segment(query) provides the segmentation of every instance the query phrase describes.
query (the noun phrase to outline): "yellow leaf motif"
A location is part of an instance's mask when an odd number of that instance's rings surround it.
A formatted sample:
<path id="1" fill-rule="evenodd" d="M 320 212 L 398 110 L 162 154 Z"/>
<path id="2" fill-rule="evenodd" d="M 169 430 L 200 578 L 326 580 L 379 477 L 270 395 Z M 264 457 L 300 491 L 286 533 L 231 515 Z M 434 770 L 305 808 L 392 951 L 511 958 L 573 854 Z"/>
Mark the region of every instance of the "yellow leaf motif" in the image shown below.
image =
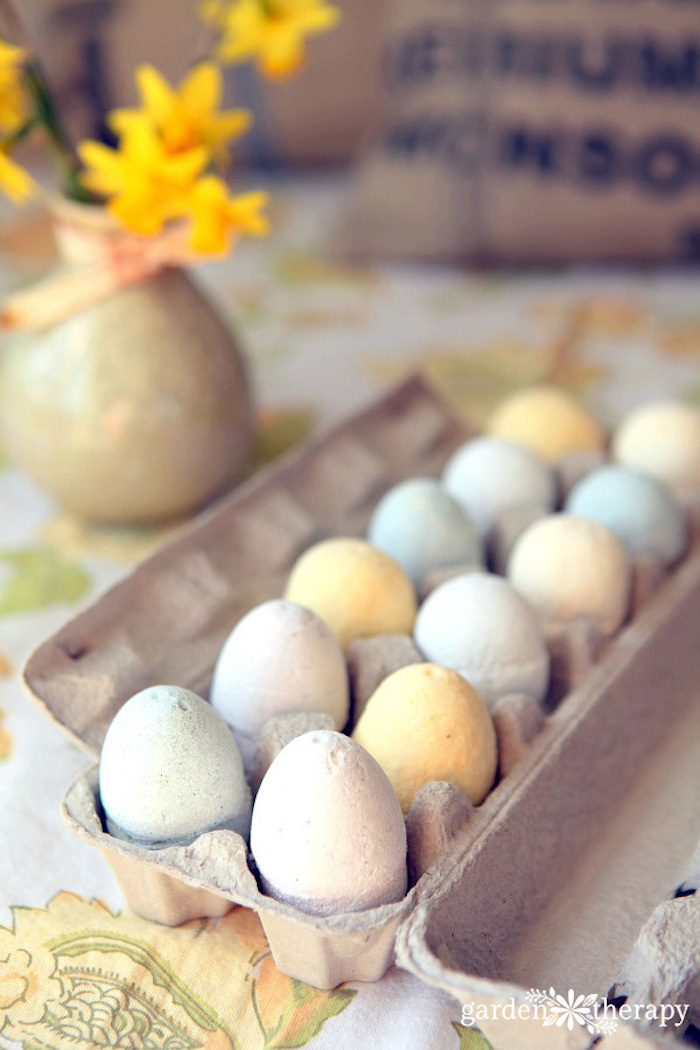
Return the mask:
<path id="1" fill-rule="evenodd" d="M 0 761 L 6 760 L 11 756 L 13 748 L 13 739 L 12 735 L 2 724 L 5 717 L 5 711 L 0 707 Z"/>
<path id="2" fill-rule="evenodd" d="M 276 1046 L 302 1046 L 318 1032 L 328 1018 L 342 1011 L 355 993 L 350 991 L 321 992 L 284 977 L 275 970 L 259 920 L 249 911 L 236 907 L 222 920 L 195 920 L 175 929 L 156 925 L 128 912 L 115 913 L 98 901 L 89 901 L 70 893 L 60 893 L 44 908 L 13 908 L 12 928 L 0 927 L 0 1032 L 23 1047 L 48 1046 L 55 1050 L 75 1050 L 76 1046 L 148 1047 L 187 1050 L 205 1046 L 210 1050 L 262 1050 Z"/>
<path id="3" fill-rule="evenodd" d="M 261 410 L 257 422 L 255 442 L 252 457 L 251 472 L 272 461 L 292 448 L 297 444 L 308 437 L 313 429 L 316 419 L 313 408 L 301 406 L 297 407 L 270 406 Z"/>
<path id="4" fill-rule="evenodd" d="M 273 78 L 289 76 L 298 70 L 304 60 L 304 42 L 306 37 L 331 29 L 340 19 L 340 10 L 325 0 L 230 0 L 226 3 L 219 0 L 205 0 L 199 5 L 202 17 L 216 26 L 222 33 L 217 56 L 224 62 L 233 63 L 255 59 L 264 75 Z"/>
<path id="5" fill-rule="evenodd" d="M 326 1020 L 342 1012 L 356 994 L 353 990 L 340 988 L 330 992 L 318 990 L 280 973 L 276 968 L 269 951 L 257 959 L 252 993 L 260 1026 L 265 1038 L 265 1047 L 271 1050 L 305 1046 L 321 1029 Z"/>
<path id="6" fill-rule="evenodd" d="M 91 585 L 91 578 L 80 565 L 62 558 L 52 547 L 38 545 L 34 547 L 0 550 L 0 564 L 6 567 L 5 577 L 0 583 L 0 617 L 32 612 L 58 604 L 75 602 L 85 595 Z"/>
<path id="7" fill-rule="evenodd" d="M 7 955 L 0 951 L 0 1017 L 14 1008 L 21 1012 L 25 1023 L 33 1024 L 40 1020 L 44 1013 L 46 1003 L 53 1003 L 58 1001 L 62 991 L 61 981 L 55 978 L 56 961 L 50 953 L 38 945 L 30 952 L 23 948 L 9 951 Z"/>
<path id="8" fill-rule="evenodd" d="M 243 134 L 251 125 L 251 114 L 243 109 L 219 111 L 222 94 L 222 78 L 220 68 L 214 62 L 206 61 L 200 63 L 191 70 L 175 90 L 153 66 L 143 65 L 136 70 L 136 79 L 141 99 L 141 107 L 137 109 L 117 109 L 110 114 L 110 125 L 122 135 L 135 124 L 147 122 L 161 138 L 167 153 L 178 153 L 202 146 L 217 160 L 223 159 L 227 143 Z"/>
<path id="9" fill-rule="evenodd" d="M 660 330 L 658 340 L 662 352 L 669 355 L 682 357 L 700 355 L 700 319 L 675 322 Z"/>

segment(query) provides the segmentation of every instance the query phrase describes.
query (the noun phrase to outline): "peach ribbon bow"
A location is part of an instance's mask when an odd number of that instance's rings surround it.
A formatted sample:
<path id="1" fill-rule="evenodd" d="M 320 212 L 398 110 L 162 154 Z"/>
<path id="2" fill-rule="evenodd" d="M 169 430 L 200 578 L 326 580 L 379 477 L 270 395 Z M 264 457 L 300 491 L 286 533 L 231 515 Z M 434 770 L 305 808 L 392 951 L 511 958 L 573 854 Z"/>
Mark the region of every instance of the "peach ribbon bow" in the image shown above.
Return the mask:
<path id="1" fill-rule="evenodd" d="M 9 297 L 0 308 L 0 330 L 8 331 L 22 329 L 45 330 L 107 297 L 119 288 L 145 280 L 164 269 L 192 263 L 195 258 L 187 243 L 187 232 L 184 225 L 174 225 L 157 236 L 142 237 L 122 232 L 101 236 L 99 256 L 89 262 L 73 264 L 66 270 L 50 277 L 29 289 L 18 292 Z"/>

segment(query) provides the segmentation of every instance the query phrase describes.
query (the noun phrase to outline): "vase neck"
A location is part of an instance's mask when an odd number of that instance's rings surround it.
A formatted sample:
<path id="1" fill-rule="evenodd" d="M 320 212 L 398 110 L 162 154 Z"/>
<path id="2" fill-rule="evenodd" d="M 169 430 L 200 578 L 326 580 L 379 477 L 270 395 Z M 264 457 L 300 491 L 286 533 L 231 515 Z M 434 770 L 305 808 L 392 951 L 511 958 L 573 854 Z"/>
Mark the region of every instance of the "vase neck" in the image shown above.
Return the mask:
<path id="1" fill-rule="evenodd" d="M 90 221 L 82 221 L 79 215 L 63 214 L 53 215 L 53 231 L 58 250 L 62 258 L 68 263 L 80 266 L 105 263 L 133 246 L 135 237 L 127 232 L 116 227 L 108 214 L 105 212 L 100 215 L 90 215 Z"/>

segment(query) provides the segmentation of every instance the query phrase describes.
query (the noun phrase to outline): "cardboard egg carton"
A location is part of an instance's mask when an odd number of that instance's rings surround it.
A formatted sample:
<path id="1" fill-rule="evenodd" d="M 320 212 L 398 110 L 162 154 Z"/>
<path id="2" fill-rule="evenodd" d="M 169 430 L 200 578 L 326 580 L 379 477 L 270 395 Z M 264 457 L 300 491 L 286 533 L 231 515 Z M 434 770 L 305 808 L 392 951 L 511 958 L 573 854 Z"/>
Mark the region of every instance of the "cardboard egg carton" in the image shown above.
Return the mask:
<path id="1" fill-rule="evenodd" d="M 644 561 L 635 571 L 635 612 L 631 622 L 606 643 L 584 621 L 553 642 L 553 685 L 545 718 L 519 697 L 507 698 L 493 710 L 501 754 L 500 780 L 482 805 L 473 809 L 445 785 L 427 785 L 407 818 L 412 887 L 403 901 L 363 912 L 325 918 L 311 916 L 266 897 L 258 889 L 242 840 L 231 831 L 208 832 L 189 846 L 151 851 L 114 839 L 103 831 L 94 770 L 78 780 L 65 795 L 64 814 L 76 834 L 104 851 L 132 908 L 161 922 L 177 923 L 196 916 L 221 914 L 233 902 L 254 908 L 262 919 L 278 968 L 309 983 L 328 988 L 346 979 L 376 980 L 392 960 L 465 1003 L 524 1003 L 529 986 L 604 993 L 620 979 L 632 998 L 653 985 L 651 963 L 624 968 L 626 958 L 647 958 L 635 941 L 683 878 L 700 835 L 700 767 L 694 747 L 700 727 L 700 646 L 695 635 L 700 618 L 700 558 L 696 543 L 671 575 Z M 95 759 L 112 716 L 131 695 L 152 684 L 179 684 L 207 697 L 218 650 L 236 621 L 256 603 L 281 594 L 288 571 L 303 549 L 329 535 L 363 535 L 371 510 L 383 492 L 404 477 L 438 474 L 450 453 L 471 434 L 424 381 L 415 377 L 367 410 L 264 472 L 219 504 L 38 649 L 25 667 L 26 686 L 48 715 Z M 590 1046 L 591 1033 L 495 1018 L 479 1024 L 497 1048 Z M 607 1046 L 656 1045 L 623 1025 L 602 1041 Z M 504 522 L 491 547 L 494 557 L 503 557 L 522 523 Z M 560 473 L 566 485 L 587 466 L 569 462 Z M 682 986 L 691 989 L 696 972 Z"/>

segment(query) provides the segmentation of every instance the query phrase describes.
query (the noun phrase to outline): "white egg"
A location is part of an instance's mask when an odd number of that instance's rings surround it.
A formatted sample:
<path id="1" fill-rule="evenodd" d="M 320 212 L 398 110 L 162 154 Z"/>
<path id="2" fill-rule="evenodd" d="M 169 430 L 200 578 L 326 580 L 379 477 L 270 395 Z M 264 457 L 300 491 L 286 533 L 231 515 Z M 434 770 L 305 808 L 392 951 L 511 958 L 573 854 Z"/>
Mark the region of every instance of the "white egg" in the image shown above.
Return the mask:
<path id="1" fill-rule="evenodd" d="M 189 690 L 175 686 L 157 685 L 139 692 L 123 705 L 108 728 L 100 756 L 99 791 L 108 831 L 115 836 L 153 848 L 189 842 L 203 832 L 217 828 L 229 828 L 247 838 L 250 824 L 251 796 L 235 739 L 223 721 L 207 702 Z"/>
<path id="2" fill-rule="evenodd" d="M 244 616 L 232 631 L 221 650 L 214 672 L 210 694 L 211 703 L 231 728 L 238 742 L 246 770 L 251 771 L 259 734 L 265 722 L 278 715 L 303 711 L 315 711 L 330 714 L 336 728 L 341 729 L 347 721 L 349 710 L 349 689 L 346 665 L 339 644 L 322 619 L 311 610 L 293 602 L 280 599 L 263 603 Z"/>
<path id="3" fill-rule="evenodd" d="M 505 512 L 525 508 L 533 508 L 549 511 L 554 506 L 556 498 L 556 485 L 553 471 L 534 451 L 510 441 L 486 436 L 469 441 L 456 450 L 446 464 L 442 478 L 445 489 L 460 505 L 474 523 L 481 536 L 485 536 Z"/>
<path id="4" fill-rule="evenodd" d="M 428 659 L 459 672 L 478 692 L 489 706 L 502 696 L 512 693 L 524 693 L 540 703 L 546 694 L 549 678 L 549 653 L 536 617 L 522 596 L 504 578 L 488 573 L 471 573 L 445 582 L 431 593 L 420 608 L 415 627 L 415 642 Z"/>
<path id="5" fill-rule="evenodd" d="M 266 893 L 311 914 L 330 915 L 363 910 L 402 899 L 407 890 L 406 833 L 401 808 L 388 778 L 374 759 L 350 738 L 332 731 L 315 731 L 296 738 L 280 752 L 265 776 L 255 801 L 251 829 L 251 847 Z"/>

